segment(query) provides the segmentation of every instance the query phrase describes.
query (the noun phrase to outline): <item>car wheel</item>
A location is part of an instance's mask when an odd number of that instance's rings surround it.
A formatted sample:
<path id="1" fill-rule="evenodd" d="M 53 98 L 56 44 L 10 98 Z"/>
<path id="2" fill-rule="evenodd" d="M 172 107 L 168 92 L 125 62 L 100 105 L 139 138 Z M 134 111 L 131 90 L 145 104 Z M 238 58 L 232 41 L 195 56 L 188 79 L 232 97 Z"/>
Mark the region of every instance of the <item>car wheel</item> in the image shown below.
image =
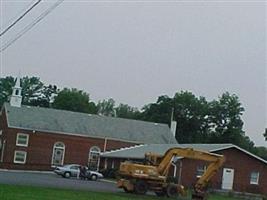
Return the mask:
<path id="1" fill-rule="evenodd" d="M 90 179 L 94 181 L 96 181 L 98 177 L 96 176 L 98 175 L 93 175 L 95 174 L 91 175 Z"/>
<path id="2" fill-rule="evenodd" d="M 70 172 L 65 172 L 64 175 L 65 178 L 70 178 L 71 175 Z"/>

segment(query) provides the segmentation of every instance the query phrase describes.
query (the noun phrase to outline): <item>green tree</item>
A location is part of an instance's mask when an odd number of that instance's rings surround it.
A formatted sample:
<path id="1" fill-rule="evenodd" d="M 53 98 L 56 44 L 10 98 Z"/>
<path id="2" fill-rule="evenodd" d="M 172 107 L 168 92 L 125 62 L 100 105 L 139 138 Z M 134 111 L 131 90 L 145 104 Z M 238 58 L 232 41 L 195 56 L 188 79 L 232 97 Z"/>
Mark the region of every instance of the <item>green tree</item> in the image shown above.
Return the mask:
<path id="1" fill-rule="evenodd" d="M 235 95 L 231 95 L 226 91 L 219 99 L 220 100 L 215 100 L 210 103 L 210 115 L 209 117 L 212 128 L 211 132 L 212 136 L 210 142 L 223 143 L 232 143 L 238 145 L 242 144 L 245 140 L 249 141 L 249 138 L 244 138 L 243 123 L 241 117 L 244 111 L 244 109 L 241 105 L 237 96 Z"/>
<path id="2" fill-rule="evenodd" d="M 157 102 L 146 105 L 139 116 L 139 119 L 149 121 L 169 124 L 171 116 L 172 108 L 174 111 L 173 117 L 176 122 L 177 120 L 176 138 L 179 143 L 232 143 L 241 147 L 265 159 L 266 159 L 266 148 L 256 147 L 249 137 L 244 134 L 243 127 L 243 122 L 241 118 L 244 110 L 237 96 L 233 94 L 232 95 L 227 92 L 221 95 L 218 99 L 207 102 L 204 97 L 197 97 L 190 92 L 182 92 L 184 91 L 175 94 L 174 98 L 171 98 L 165 95 L 158 98 Z M 267 129 L 264 134 L 267 141 Z"/>
<path id="3" fill-rule="evenodd" d="M 175 94 L 174 98 L 171 98 L 165 95 L 159 97 L 156 103 L 149 104 L 144 107 L 140 118 L 143 120 L 161 123 L 165 123 L 170 124 L 171 119 L 172 109 L 174 111 L 173 118 L 176 122 L 177 120 L 176 139 L 181 143 L 195 143 L 206 142 L 209 128 L 208 119 L 208 104 L 204 97 L 200 97 L 198 98 L 190 92 L 184 91 Z"/>
<path id="4" fill-rule="evenodd" d="M 0 106 L 1 108 L 4 103 L 9 101 L 10 100 L 9 97 L 11 96 L 12 92 L 12 88 L 15 84 L 15 79 L 13 77 L 9 76 L 8 76 L 4 78 L 1 78 L 0 81 Z"/>
<path id="5" fill-rule="evenodd" d="M 267 162 L 267 148 L 265 147 L 261 147 L 263 146 L 259 147 L 255 147 L 255 152 L 254 153 L 258 155 L 260 157 L 266 160 Z"/>
<path id="6" fill-rule="evenodd" d="M 115 106 L 115 101 L 111 98 L 107 100 L 105 100 L 99 101 L 97 105 L 98 114 L 100 114 L 106 116 L 114 116 L 116 115 Z"/>
<path id="7" fill-rule="evenodd" d="M 27 105 L 31 105 L 45 107 L 49 107 L 54 95 L 57 93 L 57 87 L 54 85 L 50 85 L 46 86 L 42 83 L 38 77 L 30 77 L 26 76 L 21 79 L 22 95 L 22 104 Z M 10 101 L 10 97 L 12 93 L 12 89 L 15 84 L 15 78 L 8 76 L 9 77 L 1 78 L 0 81 L 0 106 L 2 106 L 4 102 Z"/>
<path id="8" fill-rule="evenodd" d="M 139 110 L 136 108 L 130 106 L 126 104 L 119 104 L 119 106 L 115 108 L 117 118 L 118 117 L 132 119 L 137 119 L 139 114 L 140 114 Z"/>
<path id="9" fill-rule="evenodd" d="M 175 94 L 174 99 L 174 117 L 176 122 L 177 120 L 176 138 L 179 142 L 184 143 L 204 143 L 208 142 L 209 130 L 209 120 L 208 122 L 209 107 L 208 103 L 204 97 L 197 97 L 190 92 L 182 92 Z"/>
<path id="10" fill-rule="evenodd" d="M 142 112 L 139 117 L 139 119 L 147 121 L 170 124 L 172 108 L 173 108 L 173 99 L 169 97 L 166 95 L 161 95 L 163 96 L 159 96 L 156 103 L 153 103 L 146 105 L 142 108 Z"/>
<path id="11" fill-rule="evenodd" d="M 58 92 L 57 86 L 53 85 L 51 85 L 45 86 L 40 80 L 40 78 L 36 77 L 31 77 L 25 76 L 27 77 L 23 77 L 21 82 L 22 88 L 22 100 L 23 104 L 44 107 L 49 107 L 52 102 L 54 97 Z"/>
<path id="12" fill-rule="evenodd" d="M 27 77 L 23 77 L 21 81 L 22 93 L 22 100 L 23 104 L 30 105 L 32 101 L 36 100 L 39 96 L 41 94 L 41 90 L 42 90 L 44 85 L 40 80 L 39 78 L 35 77 L 31 77 L 25 76 Z"/>
<path id="13" fill-rule="evenodd" d="M 41 90 L 40 88 L 40 93 L 33 98 L 30 98 L 30 102 L 28 104 L 30 105 L 44 107 L 51 107 L 51 103 L 54 101 L 54 97 L 57 95 L 58 91 L 59 91 L 55 85 L 49 85 L 47 86 L 43 86 Z"/>
<path id="14" fill-rule="evenodd" d="M 235 144 L 247 150 L 248 151 L 252 152 L 253 153 L 257 153 L 255 150 L 254 144 L 255 145 L 253 141 L 251 141 L 249 137 L 244 135 L 242 135 L 241 137 L 240 135 L 239 141 L 240 142 Z M 227 143 L 231 143 L 233 142 L 229 142 Z"/>
<path id="15" fill-rule="evenodd" d="M 231 95 L 227 92 L 222 95 L 219 99 L 209 102 L 203 97 L 197 97 L 189 91 L 183 91 L 178 93 L 172 98 L 165 95 L 158 98 L 157 102 L 146 105 L 143 109 L 139 119 L 156 122 L 170 124 L 172 108 L 174 111 L 173 117 L 176 122 L 177 120 L 176 139 L 181 143 L 233 143 L 249 149 L 253 149 L 254 143 L 250 141 L 250 139 L 244 135 L 243 126 L 243 122 L 241 118 L 244 110 L 236 95 Z"/>
<path id="16" fill-rule="evenodd" d="M 89 99 L 89 94 L 81 90 L 79 90 L 75 88 L 70 89 L 66 88 L 62 89 L 54 99 L 54 101 L 52 105 L 53 108 L 66 110 L 78 112 L 89 113 L 95 113 L 95 106 L 93 102 L 91 103 L 89 102 L 90 98 Z"/>
<path id="17" fill-rule="evenodd" d="M 97 114 L 98 113 L 98 109 L 96 104 L 92 101 L 90 101 L 89 104 L 89 113 L 92 114 Z"/>

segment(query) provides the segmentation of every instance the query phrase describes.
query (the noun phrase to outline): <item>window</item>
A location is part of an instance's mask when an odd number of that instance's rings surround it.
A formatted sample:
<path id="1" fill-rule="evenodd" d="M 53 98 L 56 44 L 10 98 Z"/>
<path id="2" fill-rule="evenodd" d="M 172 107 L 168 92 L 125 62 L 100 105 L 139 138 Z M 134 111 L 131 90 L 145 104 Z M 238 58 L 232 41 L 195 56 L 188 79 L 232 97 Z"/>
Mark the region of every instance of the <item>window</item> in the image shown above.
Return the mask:
<path id="1" fill-rule="evenodd" d="M 14 156 L 14 163 L 25 164 L 26 162 L 26 160 L 27 152 L 23 151 L 15 151 Z"/>
<path id="2" fill-rule="evenodd" d="M 258 184 L 259 180 L 259 172 L 252 172 L 250 176 L 250 184 Z"/>
<path id="3" fill-rule="evenodd" d="M 199 178 L 204 174 L 206 170 L 206 166 L 204 165 L 200 166 L 197 166 L 196 177 Z"/>
<path id="4" fill-rule="evenodd" d="M 18 146 L 22 146 L 27 147 L 28 145 L 29 135 L 28 134 L 18 133 L 17 136 L 16 145 Z"/>
<path id="5" fill-rule="evenodd" d="M 60 142 L 56 142 L 54 145 L 53 149 L 52 160 L 52 166 L 54 166 L 63 165 L 64 161 L 65 150 L 65 146 L 64 143 Z"/>
<path id="6" fill-rule="evenodd" d="M 3 131 L 1 129 L 0 131 L 0 135 L 2 135 Z"/>
<path id="7" fill-rule="evenodd" d="M 98 170 L 100 158 L 100 148 L 96 146 L 95 146 L 91 148 L 89 152 L 88 164 L 88 168 L 91 170 Z"/>
<path id="8" fill-rule="evenodd" d="M 78 170 L 80 166 L 78 165 L 74 165 L 69 168 L 73 170 Z"/>

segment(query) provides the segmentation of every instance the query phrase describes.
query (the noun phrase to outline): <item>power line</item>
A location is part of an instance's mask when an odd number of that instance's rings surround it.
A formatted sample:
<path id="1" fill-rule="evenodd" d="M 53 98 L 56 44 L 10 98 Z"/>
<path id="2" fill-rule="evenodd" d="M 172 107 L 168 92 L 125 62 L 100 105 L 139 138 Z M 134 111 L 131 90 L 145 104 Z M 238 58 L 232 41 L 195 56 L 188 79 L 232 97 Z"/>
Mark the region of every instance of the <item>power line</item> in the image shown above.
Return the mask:
<path id="1" fill-rule="evenodd" d="M 20 16 L 11 24 L 1 33 L 0 32 L 0 37 L 2 36 L 10 29 L 16 24 L 26 15 L 35 7 L 42 1 L 40 0 L 37 1 L 30 7 Z"/>
<path id="2" fill-rule="evenodd" d="M 23 30 L 12 39 L 10 40 L 6 43 L 5 43 L 3 47 L 1 48 L 0 53 L 7 49 L 10 46 L 26 33 L 30 30 L 36 25 L 50 13 L 65 0 L 59 0 L 55 3 L 40 15 L 31 23 L 26 26 L 26 27 L 22 29 Z"/>
<path id="3" fill-rule="evenodd" d="M 4 23 L 6 24 L 3 25 L 3 20 L 1 20 L 1 30 L 2 32 L 2 28 L 3 30 L 5 26 L 6 28 L 8 25 L 9 24 L 16 20 L 21 14 L 22 12 L 23 14 L 26 10 L 27 9 L 37 0 L 31 0 L 31 2 L 27 3 L 26 7 L 25 5 L 23 9 L 19 9 L 21 10 L 14 16 L 10 19 L 6 20 L 8 21 Z M 3 7 L 1 4 L 1 8 Z M 3 0 L 1 0 L 2 3 Z M 2 19 L 4 17 L 0 18 Z"/>

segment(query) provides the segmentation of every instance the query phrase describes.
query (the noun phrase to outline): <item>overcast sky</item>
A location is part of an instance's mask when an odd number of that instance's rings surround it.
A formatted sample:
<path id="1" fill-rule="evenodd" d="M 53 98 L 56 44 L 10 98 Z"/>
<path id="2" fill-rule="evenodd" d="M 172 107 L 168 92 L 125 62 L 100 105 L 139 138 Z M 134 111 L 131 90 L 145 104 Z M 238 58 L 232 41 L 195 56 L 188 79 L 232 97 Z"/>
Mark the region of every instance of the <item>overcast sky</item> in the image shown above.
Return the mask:
<path id="1" fill-rule="evenodd" d="M 16 76 L 20 70 L 22 75 L 37 76 L 44 82 L 48 84 L 55 84 L 60 87 L 75 87 L 87 91 L 94 101 L 105 99 L 112 97 L 117 103 L 126 103 L 140 108 L 147 103 L 155 102 L 159 95 L 168 95 L 173 97 L 174 93 L 183 90 L 191 91 L 197 96 L 201 95 L 210 100 L 215 99 L 225 91 L 238 95 L 245 110 L 243 117 L 246 134 L 258 145 L 267 146 L 262 134 L 267 126 L 266 35 L 266 7 L 264 1 L 227 1 L 145 1 L 70 1 L 66 0 L 47 17 L 1 54 L 1 60 L 2 76 L 12 75 Z M 1 31 L 35 1 L 23 1 L 1 0 Z M 1 38 L 1 45 L 3 45 L 15 36 L 24 27 L 56 1 L 45 1 L 38 6 L 18 24 Z"/>

